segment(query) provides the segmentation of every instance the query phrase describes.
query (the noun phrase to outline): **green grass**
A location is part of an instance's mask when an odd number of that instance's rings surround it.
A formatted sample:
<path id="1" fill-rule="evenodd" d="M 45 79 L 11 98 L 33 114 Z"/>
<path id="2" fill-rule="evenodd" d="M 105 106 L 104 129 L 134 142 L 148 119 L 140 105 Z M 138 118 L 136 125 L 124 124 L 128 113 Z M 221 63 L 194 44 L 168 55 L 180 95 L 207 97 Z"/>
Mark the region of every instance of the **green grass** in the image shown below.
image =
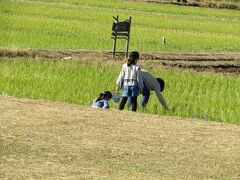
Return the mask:
<path id="1" fill-rule="evenodd" d="M 114 89 L 116 80 L 120 69 L 119 65 L 113 63 L 101 64 L 82 64 L 80 61 L 48 60 L 14 59 L 2 58 L 0 64 L 0 93 L 4 92 L 12 96 L 22 97 L 36 99 L 45 99 L 53 101 L 60 101 L 86 105 L 90 106 L 92 100 L 96 98 L 101 91 Z M 200 119 L 203 114 L 207 115 L 207 120 L 224 122 L 236 124 L 240 124 L 240 78 L 236 76 L 218 75 L 202 73 L 194 73 L 190 71 L 182 71 L 174 69 L 162 70 L 152 69 L 151 72 L 157 77 L 162 77 L 166 82 L 166 88 L 163 95 L 170 109 L 169 113 L 164 111 L 154 94 L 152 94 L 149 104 L 145 110 L 140 109 L 140 111 L 153 114 L 176 116 L 192 118 L 192 116 L 196 116 Z M 111 106 L 117 108 L 118 104 L 111 102 Z"/>
<path id="2" fill-rule="evenodd" d="M 23 48 L 52 48 L 100 50 L 111 50 L 112 46 L 111 33 L 112 16 L 119 15 L 122 21 L 129 16 L 132 16 L 133 20 L 131 37 L 130 50 L 149 51 L 190 51 L 196 52 L 205 51 L 210 52 L 221 51 L 239 51 L 240 43 L 240 15 L 239 11 L 235 11 L 172 6 L 166 5 L 160 5 L 112 0 L 97 1 L 95 0 L 85 1 L 69 0 L 51 1 L 47 0 L 37 1 L 11 0 L 13 1 L 0 1 L 0 47 Z M 162 45 L 161 40 L 164 35 L 167 39 L 167 45 Z M 124 47 L 124 43 L 120 42 L 118 47 L 121 51 Z"/>

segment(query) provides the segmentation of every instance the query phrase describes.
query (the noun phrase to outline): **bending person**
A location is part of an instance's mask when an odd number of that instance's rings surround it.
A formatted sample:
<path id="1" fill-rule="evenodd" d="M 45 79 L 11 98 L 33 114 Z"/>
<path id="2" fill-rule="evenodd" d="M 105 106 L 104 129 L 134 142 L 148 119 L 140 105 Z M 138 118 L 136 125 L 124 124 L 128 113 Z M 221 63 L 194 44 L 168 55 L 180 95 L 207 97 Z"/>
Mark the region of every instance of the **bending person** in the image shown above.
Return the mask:
<path id="1" fill-rule="evenodd" d="M 168 107 L 163 97 L 161 92 L 164 90 L 164 82 L 163 80 L 159 78 L 155 78 L 152 74 L 147 71 L 142 69 L 141 72 L 141 74 L 143 82 L 143 88 L 142 93 L 141 106 L 145 108 L 149 100 L 150 96 L 150 91 L 155 91 L 156 95 L 158 98 L 160 102 L 164 109 L 168 110 Z M 131 99 L 128 99 L 128 104 L 131 104 Z"/>

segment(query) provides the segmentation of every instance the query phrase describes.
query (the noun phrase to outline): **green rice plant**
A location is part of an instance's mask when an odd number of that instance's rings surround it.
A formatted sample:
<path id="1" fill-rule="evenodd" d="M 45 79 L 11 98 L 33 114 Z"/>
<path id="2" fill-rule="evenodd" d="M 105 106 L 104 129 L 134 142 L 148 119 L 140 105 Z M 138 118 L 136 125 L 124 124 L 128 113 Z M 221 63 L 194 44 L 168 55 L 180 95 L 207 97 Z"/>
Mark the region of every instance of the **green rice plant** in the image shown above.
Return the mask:
<path id="1" fill-rule="evenodd" d="M 111 63 L 104 64 L 100 63 L 90 64 L 84 64 L 76 60 L 58 60 L 36 59 L 15 58 L 17 59 L 2 58 L 0 61 L 0 94 L 7 95 L 27 98 L 38 99 L 44 99 L 54 101 L 68 102 L 90 106 L 93 100 L 97 97 L 100 92 L 107 90 L 114 91 L 115 83 L 119 73 L 120 68 L 117 64 Z M 166 87 L 163 93 L 163 95 L 169 107 L 169 112 L 163 109 L 154 92 L 151 93 L 150 101 L 144 110 L 139 106 L 140 111 L 146 113 L 171 116 L 187 117 L 188 118 L 216 121 L 236 124 L 240 124 L 240 100 L 239 96 L 240 88 L 240 78 L 235 76 L 220 75 L 212 74 L 200 73 L 175 69 L 163 70 L 165 69 L 152 69 L 149 71 L 156 76 L 164 79 L 166 83 Z M 118 104 L 111 101 L 110 104 L 112 108 L 118 108 Z M 142 98 L 140 94 L 138 101 Z M 148 66 L 143 68 L 148 70 Z M 206 114 L 206 118 L 201 117 Z"/>
<path id="2" fill-rule="evenodd" d="M 129 15 L 133 18 L 130 47 L 131 50 L 136 49 L 140 51 L 193 51 L 197 52 L 202 51 L 238 51 L 240 46 L 240 17 L 239 12 L 222 10 L 210 10 L 187 7 L 180 7 L 164 5 L 154 5 L 142 3 L 126 2 L 110 0 L 98 1 L 94 0 L 88 1 L 84 0 L 80 2 L 76 0 L 47 1 L 32 1 L 15 0 L 11 1 L 0 1 L 0 47 L 23 48 L 52 48 L 100 50 L 111 50 L 112 46 L 111 33 L 112 16 L 119 15 L 121 20 L 126 19 Z M 118 49 L 123 50 L 125 47 L 124 41 L 118 44 Z M 167 44 L 163 45 L 161 42 L 164 35 L 167 39 Z"/>

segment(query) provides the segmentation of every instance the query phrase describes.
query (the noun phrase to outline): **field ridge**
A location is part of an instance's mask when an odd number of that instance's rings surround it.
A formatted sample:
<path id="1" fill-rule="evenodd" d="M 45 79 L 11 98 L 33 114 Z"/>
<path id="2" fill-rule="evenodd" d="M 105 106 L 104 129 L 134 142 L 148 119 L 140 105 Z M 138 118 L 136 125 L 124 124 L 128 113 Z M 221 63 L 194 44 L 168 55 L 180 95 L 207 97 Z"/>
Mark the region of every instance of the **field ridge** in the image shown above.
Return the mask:
<path id="1" fill-rule="evenodd" d="M 206 53 L 208 52 L 197 53 L 163 52 L 141 52 L 141 60 L 146 60 L 147 64 L 150 59 L 152 63 L 159 66 L 168 67 L 174 67 L 181 68 L 194 69 L 200 71 L 210 71 L 227 73 L 240 74 L 240 52 L 224 53 Z M 16 57 L 37 58 L 35 57 L 54 59 L 74 59 L 83 60 L 87 61 L 92 62 L 96 61 L 105 62 L 112 59 L 112 55 L 111 51 L 97 50 L 81 50 L 51 49 L 45 49 L 23 48 L 0 48 L 0 57 L 8 57 L 12 58 Z M 124 60 L 124 53 L 117 54 L 116 59 L 120 60 Z"/>
<path id="2" fill-rule="evenodd" d="M 240 126 L 219 123 L 200 121 L 192 121 L 188 119 L 181 118 L 150 115 L 125 111 L 111 110 L 100 110 L 78 105 L 40 100 L 21 99 L 13 97 L 6 97 L 0 96 L 0 148 L 0 178 L 94 178 L 98 177 L 123 178 L 189 178 L 209 178 L 240 179 L 240 174 L 239 170 L 240 162 Z"/>

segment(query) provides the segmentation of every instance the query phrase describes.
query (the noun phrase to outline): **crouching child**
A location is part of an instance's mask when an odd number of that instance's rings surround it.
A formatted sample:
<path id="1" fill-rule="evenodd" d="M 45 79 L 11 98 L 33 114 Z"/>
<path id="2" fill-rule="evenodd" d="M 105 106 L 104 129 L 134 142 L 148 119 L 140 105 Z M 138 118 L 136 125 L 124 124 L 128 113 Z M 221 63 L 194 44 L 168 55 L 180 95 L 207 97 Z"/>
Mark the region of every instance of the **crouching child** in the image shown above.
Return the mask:
<path id="1" fill-rule="evenodd" d="M 97 98 L 93 101 L 92 106 L 94 108 L 101 108 L 106 109 L 110 108 L 108 100 L 109 101 L 111 98 L 112 100 L 112 93 L 109 91 L 105 91 L 101 93 L 100 93 L 98 98 Z"/>

